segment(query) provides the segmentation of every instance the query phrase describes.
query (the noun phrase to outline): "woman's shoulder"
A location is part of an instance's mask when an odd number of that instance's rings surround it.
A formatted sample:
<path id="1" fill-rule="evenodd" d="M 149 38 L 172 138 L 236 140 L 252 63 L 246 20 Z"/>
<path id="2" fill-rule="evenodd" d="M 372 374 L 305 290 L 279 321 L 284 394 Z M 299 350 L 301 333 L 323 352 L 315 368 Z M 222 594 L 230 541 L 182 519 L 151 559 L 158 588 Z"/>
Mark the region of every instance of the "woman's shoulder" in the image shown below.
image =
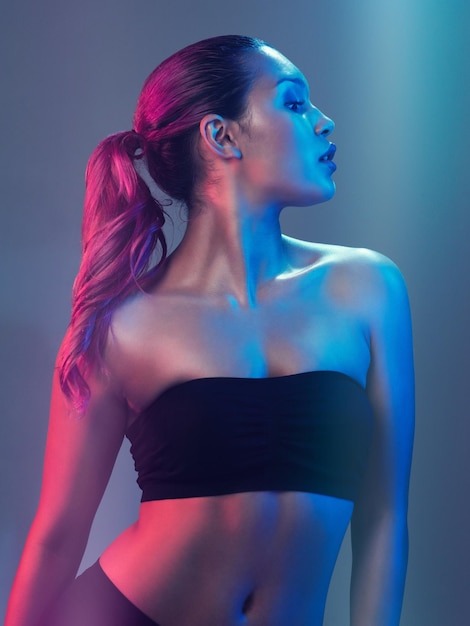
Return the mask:
<path id="1" fill-rule="evenodd" d="M 398 269 L 395 263 L 389 258 L 383 254 L 372 249 L 361 247 L 353 247 L 334 244 L 312 242 L 286 236 L 283 236 L 285 242 L 292 253 L 300 258 L 304 257 L 307 263 L 310 256 L 311 264 L 320 263 L 328 263 L 336 266 L 368 269 L 372 269 L 378 272 L 386 271 L 391 268 Z"/>
<path id="2" fill-rule="evenodd" d="M 399 297 L 401 293 L 406 292 L 406 286 L 401 271 L 394 261 L 382 253 L 368 248 L 343 246 L 334 244 L 315 243 L 287 237 L 286 242 L 299 262 L 313 271 L 323 267 L 329 283 L 333 285 L 345 295 L 349 294 L 358 302 L 367 306 L 380 304 L 381 299 L 385 301 Z"/>

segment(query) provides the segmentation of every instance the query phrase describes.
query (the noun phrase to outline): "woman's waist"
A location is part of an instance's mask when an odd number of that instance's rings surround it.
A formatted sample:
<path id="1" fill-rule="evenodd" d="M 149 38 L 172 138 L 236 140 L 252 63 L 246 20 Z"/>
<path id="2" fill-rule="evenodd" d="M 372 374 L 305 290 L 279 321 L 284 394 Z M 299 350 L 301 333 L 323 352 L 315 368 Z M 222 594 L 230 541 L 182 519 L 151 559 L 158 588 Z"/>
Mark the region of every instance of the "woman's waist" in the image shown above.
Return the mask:
<path id="1" fill-rule="evenodd" d="M 270 569 L 274 554 L 287 566 L 289 558 L 300 560 L 311 551 L 318 566 L 329 560 L 340 544 L 352 512 L 353 502 L 323 495 L 300 492 L 250 492 L 219 496 L 150 501 L 141 504 L 138 521 L 120 535 L 103 554 L 103 563 L 117 562 L 121 571 L 132 563 L 143 567 L 157 579 L 160 572 L 176 571 L 179 567 L 187 569 L 190 562 L 197 572 L 207 567 L 212 571 L 221 570 L 229 563 L 229 571 L 236 575 L 262 576 L 264 571 Z"/>
<path id="2" fill-rule="evenodd" d="M 239 549 L 248 542 L 256 541 L 258 546 L 269 545 L 273 540 L 277 543 L 283 538 L 293 538 L 317 531 L 325 538 L 343 532 L 353 510 L 353 503 L 349 500 L 313 493 L 286 491 L 255 491 L 222 495 L 149 501 L 141 503 L 138 520 L 134 527 L 134 537 L 141 535 L 147 541 L 154 541 L 158 543 L 171 537 L 182 541 L 201 542 L 205 545 L 207 540 L 215 542 L 219 537 L 223 543 L 229 538 L 231 543 L 237 542 Z"/>
<path id="3" fill-rule="evenodd" d="M 100 560 L 104 571 L 115 585 L 137 606 L 146 613 L 171 623 L 178 603 L 184 597 L 186 606 L 204 606 L 222 616 L 236 613 L 253 597 L 263 615 L 271 611 L 269 599 L 282 592 L 287 600 L 295 590 L 308 584 L 305 594 L 306 602 L 323 603 L 331 573 L 352 509 L 352 502 L 315 494 L 287 492 L 254 492 L 211 497 L 146 502 L 141 505 L 138 521 L 118 537 L 104 553 Z M 233 623 L 225 618 L 218 623 Z"/>

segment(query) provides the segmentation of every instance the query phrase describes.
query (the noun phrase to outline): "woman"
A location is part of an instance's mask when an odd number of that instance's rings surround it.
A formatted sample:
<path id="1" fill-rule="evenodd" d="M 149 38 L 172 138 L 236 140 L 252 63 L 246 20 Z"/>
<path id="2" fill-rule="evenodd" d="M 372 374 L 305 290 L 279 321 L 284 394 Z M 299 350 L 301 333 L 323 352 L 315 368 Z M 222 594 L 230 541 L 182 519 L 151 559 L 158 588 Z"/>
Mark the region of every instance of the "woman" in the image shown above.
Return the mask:
<path id="1" fill-rule="evenodd" d="M 82 263 L 74 287 L 72 320 L 59 354 L 54 381 L 41 500 L 12 590 L 6 626 L 58 625 L 263 626 L 321 626 L 330 577 L 347 525 L 352 522 L 353 560 L 351 591 L 351 625 L 388 626 L 399 622 L 407 558 L 407 497 L 413 426 L 413 386 L 411 336 L 406 290 L 398 269 L 385 257 L 369 251 L 298 241 L 280 234 L 279 215 L 284 206 L 309 206 L 332 198 L 335 146 L 328 141 L 334 123 L 311 104 L 306 79 L 290 61 L 263 41 L 227 35 L 193 44 L 167 59 L 147 79 L 137 105 L 133 130 L 105 138 L 91 157 L 87 170 Z M 92 522 L 125 434 L 129 437 L 143 495 L 138 520 L 107 547 L 97 563 L 74 581 Z M 146 186 L 149 175 L 168 195 L 188 206 L 188 226 L 181 245 L 167 258 L 163 234 L 164 210 Z"/>

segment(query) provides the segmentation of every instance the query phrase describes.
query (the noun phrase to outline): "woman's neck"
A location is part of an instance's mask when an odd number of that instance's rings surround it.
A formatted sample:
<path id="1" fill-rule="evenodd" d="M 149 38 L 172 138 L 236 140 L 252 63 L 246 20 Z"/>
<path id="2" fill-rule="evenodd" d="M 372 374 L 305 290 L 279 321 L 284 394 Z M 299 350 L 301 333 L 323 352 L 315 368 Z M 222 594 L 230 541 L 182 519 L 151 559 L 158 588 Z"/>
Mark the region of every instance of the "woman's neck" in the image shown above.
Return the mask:
<path id="1" fill-rule="evenodd" d="M 167 277 L 172 284 L 182 288 L 194 290 L 200 293 L 225 295 L 235 299 L 241 306 L 252 307 L 256 306 L 261 288 L 287 269 L 289 265 L 287 255 L 286 247 L 282 237 L 279 221 L 279 211 L 273 208 L 255 209 L 239 199 L 235 202 L 225 201 L 218 201 L 207 202 L 202 206 L 192 210 L 185 235 L 180 245 L 172 256 Z"/>

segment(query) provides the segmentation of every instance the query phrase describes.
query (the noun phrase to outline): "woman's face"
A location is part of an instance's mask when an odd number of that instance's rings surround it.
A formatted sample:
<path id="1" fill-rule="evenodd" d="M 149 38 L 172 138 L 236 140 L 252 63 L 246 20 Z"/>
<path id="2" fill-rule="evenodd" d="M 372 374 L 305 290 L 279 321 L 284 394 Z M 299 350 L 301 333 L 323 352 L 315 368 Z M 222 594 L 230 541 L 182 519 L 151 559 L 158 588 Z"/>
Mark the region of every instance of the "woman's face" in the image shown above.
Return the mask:
<path id="1" fill-rule="evenodd" d="M 336 167 L 332 160 L 334 149 L 327 138 L 334 128 L 334 123 L 320 112 L 310 101 L 309 86 L 304 76 L 291 62 L 278 52 L 267 46 L 252 55 L 258 76 L 248 97 L 246 113 L 243 120 L 247 128 L 241 137 L 241 166 L 247 193 L 255 203 L 279 205 L 305 206 L 324 201 L 332 197 L 335 191 L 335 185 L 331 177 Z"/>

